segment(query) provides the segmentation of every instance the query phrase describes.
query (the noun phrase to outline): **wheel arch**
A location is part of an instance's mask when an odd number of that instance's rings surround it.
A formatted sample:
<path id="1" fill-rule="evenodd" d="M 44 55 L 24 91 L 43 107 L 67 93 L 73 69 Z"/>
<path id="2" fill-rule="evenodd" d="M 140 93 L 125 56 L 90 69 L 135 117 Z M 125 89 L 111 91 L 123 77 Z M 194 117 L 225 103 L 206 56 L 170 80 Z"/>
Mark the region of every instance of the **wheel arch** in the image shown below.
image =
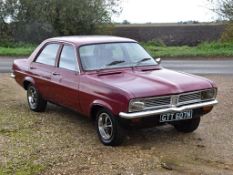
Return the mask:
<path id="1" fill-rule="evenodd" d="M 36 85 L 35 84 L 35 82 L 32 77 L 25 77 L 23 81 L 23 87 L 26 91 L 28 87 L 30 84 Z"/>
<path id="2" fill-rule="evenodd" d="M 89 115 L 91 119 L 91 120 L 95 121 L 97 112 L 102 109 L 105 109 L 109 111 L 110 112 L 112 112 L 112 107 L 108 104 L 102 101 L 94 101 L 91 105 Z"/>

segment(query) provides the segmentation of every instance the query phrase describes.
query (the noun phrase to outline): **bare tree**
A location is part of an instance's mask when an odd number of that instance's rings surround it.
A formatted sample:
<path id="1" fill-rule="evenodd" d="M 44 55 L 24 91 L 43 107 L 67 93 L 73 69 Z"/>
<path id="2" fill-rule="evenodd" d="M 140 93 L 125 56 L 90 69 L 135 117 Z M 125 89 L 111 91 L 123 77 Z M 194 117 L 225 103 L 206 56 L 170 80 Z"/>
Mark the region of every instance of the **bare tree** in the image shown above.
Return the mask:
<path id="1" fill-rule="evenodd" d="M 207 0 L 212 3 L 213 7 L 213 9 L 212 10 L 217 13 L 219 17 L 223 20 L 227 22 L 226 25 L 225 30 L 222 35 L 221 37 L 221 41 L 226 42 L 233 42 L 233 0 Z"/>
<path id="2" fill-rule="evenodd" d="M 212 10 L 219 15 L 219 17 L 225 20 L 233 21 L 233 0 L 208 0 L 212 5 Z"/>

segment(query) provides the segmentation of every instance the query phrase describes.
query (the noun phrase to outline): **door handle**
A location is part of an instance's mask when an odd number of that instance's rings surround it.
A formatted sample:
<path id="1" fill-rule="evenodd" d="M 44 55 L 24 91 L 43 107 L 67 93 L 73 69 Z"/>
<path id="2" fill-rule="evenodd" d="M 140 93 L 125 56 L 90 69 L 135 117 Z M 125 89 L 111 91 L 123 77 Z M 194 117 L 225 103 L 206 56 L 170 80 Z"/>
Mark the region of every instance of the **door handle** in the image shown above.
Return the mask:
<path id="1" fill-rule="evenodd" d="M 56 72 L 52 72 L 52 75 L 56 76 L 59 75 L 60 75 L 60 74 Z"/>
<path id="2" fill-rule="evenodd" d="M 37 69 L 35 67 L 31 66 L 30 69 Z"/>

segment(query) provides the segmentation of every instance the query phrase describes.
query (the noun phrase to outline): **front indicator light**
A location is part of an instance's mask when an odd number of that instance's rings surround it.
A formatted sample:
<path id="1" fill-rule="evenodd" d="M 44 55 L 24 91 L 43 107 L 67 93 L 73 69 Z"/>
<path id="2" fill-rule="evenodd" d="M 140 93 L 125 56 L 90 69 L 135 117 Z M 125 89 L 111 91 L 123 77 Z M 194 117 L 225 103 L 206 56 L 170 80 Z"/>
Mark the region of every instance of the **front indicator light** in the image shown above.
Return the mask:
<path id="1" fill-rule="evenodd" d="M 213 108 L 213 106 L 206 106 L 208 107 L 203 107 L 203 111 L 205 115 L 206 114 L 210 112 Z"/>

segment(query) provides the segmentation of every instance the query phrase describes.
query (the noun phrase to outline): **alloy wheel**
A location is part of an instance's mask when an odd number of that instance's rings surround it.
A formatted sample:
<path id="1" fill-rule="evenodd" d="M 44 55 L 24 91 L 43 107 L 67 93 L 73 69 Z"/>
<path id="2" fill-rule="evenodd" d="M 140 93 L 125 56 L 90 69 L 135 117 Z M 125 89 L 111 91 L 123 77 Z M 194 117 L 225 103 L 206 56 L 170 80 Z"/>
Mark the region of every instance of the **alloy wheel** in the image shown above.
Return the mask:
<path id="1" fill-rule="evenodd" d="M 110 117 L 107 113 L 102 113 L 99 115 L 98 122 L 98 126 L 99 132 L 101 136 L 104 140 L 108 140 L 111 139 L 111 138 L 113 134 L 113 126 L 112 121 Z"/>

